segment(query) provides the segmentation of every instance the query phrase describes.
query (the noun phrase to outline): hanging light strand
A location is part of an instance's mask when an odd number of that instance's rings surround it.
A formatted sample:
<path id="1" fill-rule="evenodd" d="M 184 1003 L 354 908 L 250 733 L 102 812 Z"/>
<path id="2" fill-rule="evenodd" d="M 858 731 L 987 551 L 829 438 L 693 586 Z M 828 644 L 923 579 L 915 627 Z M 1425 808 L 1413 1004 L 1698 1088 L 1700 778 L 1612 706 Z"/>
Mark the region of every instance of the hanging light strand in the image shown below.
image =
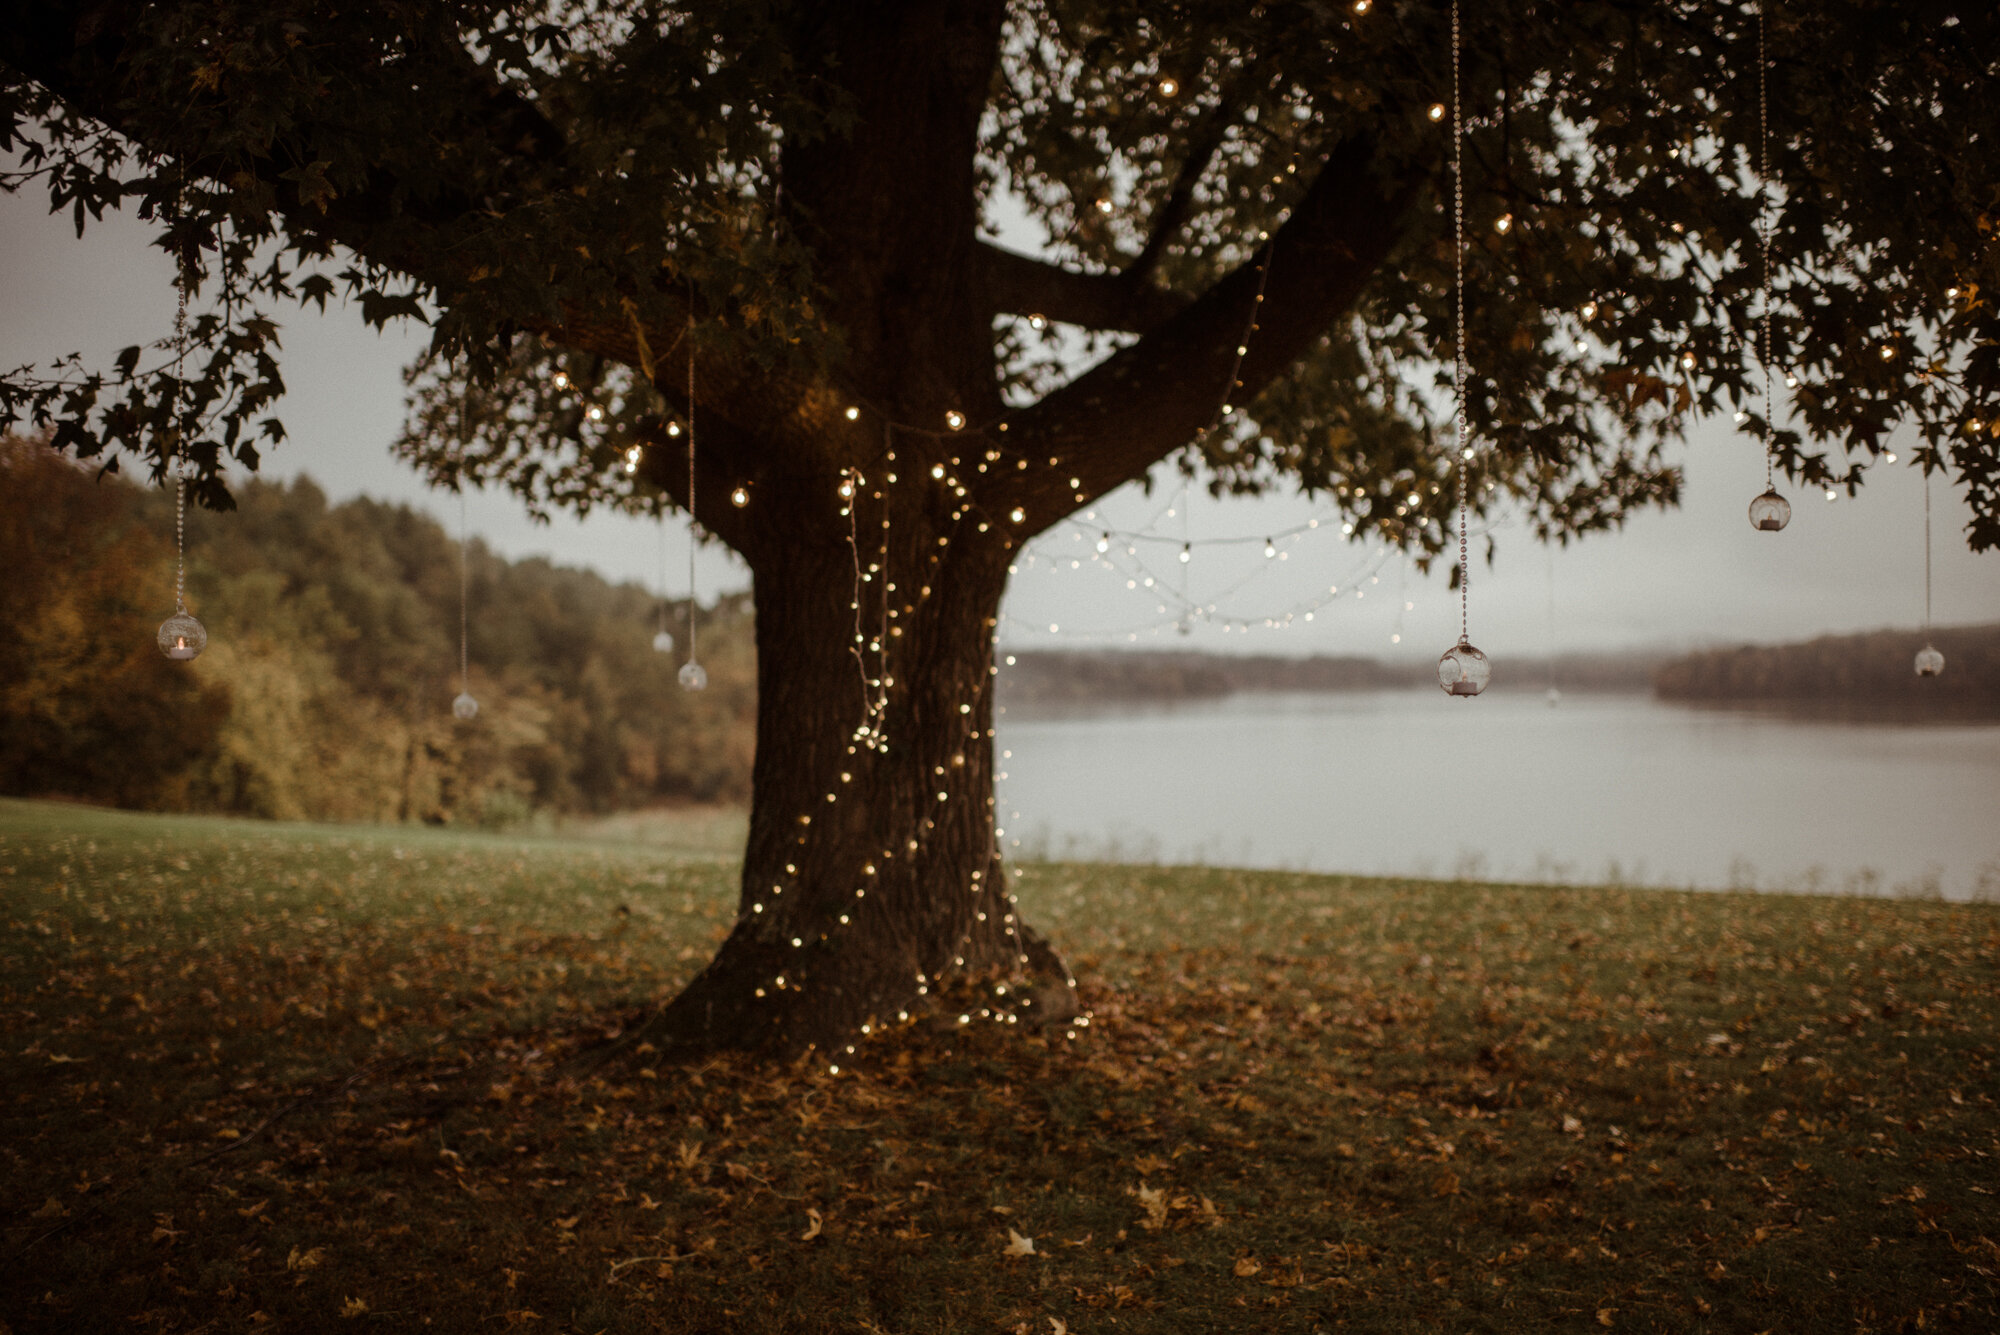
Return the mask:
<path id="1" fill-rule="evenodd" d="M 686 412 L 687 457 L 688 474 L 687 507 L 689 518 L 687 627 L 688 631 L 688 657 L 677 676 L 680 683 L 687 690 L 701 690 L 707 685 L 707 674 L 698 661 L 697 643 L 696 554 L 698 539 L 696 511 L 696 448 L 694 316 L 691 297 L 688 329 L 685 334 L 687 345 Z"/>
<path id="2" fill-rule="evenodd" d="M 186 433 L 181 420 L 185 360 L 188 352 L 187 311 L 190 296 L 192 262 L 184 239 L 177 238 L 177 301 L 174 338 L 175 354 L 168 425 L 173 451 L 172 468 L 175 486 L 175 536 L 176 540 L 175 611 L 156 631 L 156 644 L 169 659 L 185 662 L 198 656 L 207 643 L 207 631 L 200 621 L 187 611 L 185 599 L 185 529 Z M 177 224 L 183 219 L 181 196 L 177 193 L 174 214 Z"/>
<path id="3" fill-rule="evenodd" d="M 1458 0 L 1453 0 L 1451 15 L 1451 36 L 1454 204 L 1455 360 L 1454 370 L 1456 441 L 1458 448 L 1456 467 L 1459 563 L 1461 592 L 1461 643 L 1469 638 L 1469 567 L 1467 466 L 1471 452 L 1467 429 L 1466 393 L 1465 308 L 1462 145 L 1463 131 L 1461 102 L 1460 13 Z"/>
<path id="4" fill-rule="evenodd" d="M 478 715 L 478 702 L 469 689 L 469 534 L 464 470 L 471 431 L 471 392 L 470 369 L 468 364 L 466 383 L 459 402 L 458 441 L 453 471 L 453 486 L 458 495 L 458 557 L 460 581 L 460 691 L 451 703 L 454 716 L 461 721 L 470 721 Z"/>
<path id="5" fill-rule="evenodd" d="M 1771 235 L 1772 225 L 1769 196 L 1768 67 L 1765 5 L 1760 1 L 1758 13 L 1759 125 L 1759 224 L 1762 277 L 1761 357 L 1764 383 L 1764 415 L 1763 432 L 1767 490 L 1774 490 L 1774 465 L 1772 432 L 1773 410 L 1773 378 L 1771 353 L 1772 293 Z"/>
<path id="6" fill-rule="evenodd" d="M 1438 658 L 1439 686 L 1453 697 L 1468 698 L 1481 694 L 1490 679 L 1490 660 L 1469 641 L 1469 465 L 1474 449 L 1469 428 L 1466 400 L 1467 363 L 1466 330 L 1463 151 L 1464 123 L 1462 110 L 1460 5 L 1454 0 L 1451 11 L 1452 156 L 1455 326 L 1454 385 L 1457 459 L 1456 470 L 1461 628 L 1457 642 Z"/>

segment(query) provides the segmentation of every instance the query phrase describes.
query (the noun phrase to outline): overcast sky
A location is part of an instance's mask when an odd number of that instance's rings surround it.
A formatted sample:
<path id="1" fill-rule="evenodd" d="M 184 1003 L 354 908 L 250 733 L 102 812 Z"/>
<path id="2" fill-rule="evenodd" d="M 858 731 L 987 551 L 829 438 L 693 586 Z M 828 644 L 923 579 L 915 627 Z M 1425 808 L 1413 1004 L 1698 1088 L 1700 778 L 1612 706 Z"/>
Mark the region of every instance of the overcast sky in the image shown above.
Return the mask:
<path id="1" fill-rule="evenodd" d="M 1762 483 L 1761 454 L 1724 420 L 1699 426 L 1685 451 L 1687 482 L 1679 511 L 1639 515 L 1620 533 L 1595 536 L 1552 555 L 1517 528 L 1501 527 L 1496 565 L 1473 570 L 1472 638 L 1498 662 L 1560 650 L 1698 646 L 1920 624 L 1923 611 L 1923 479 L 1910 468 L 1877 468 L 1860 498 L 1832 503 L 1790 486 L 1796 517 L 1783 535 L 1754 533 L 1743 511 Z M 1440 572 L 1420 577 L 1406 561 L 1343 540 L 1331 510 L 1296 497 L 1181 501 L 1178 477 L 1167 473 L 1150 496 L 1131 486 L 1037 541 L 1012 584 L 1001 638 L 1010 648 L 1112 644 L 1233 651 L 1433 657 L 1455 639 L 1457 609 Z M 75 351 L 105 366 L 120 347 L 170 333 L 174 302 L 168 259 L 148 245 L 149 229 L 128 216 L 92 226 L 83 239 L 34 192 L 0 196 L 0 362 L 10 367 Z M 361 494 L 407 502 L 455 525 L 456 507 L 388 454 L 404 413 L 401 369 L 425 343 L 421 327 L 376 334 L 350 309 L 279 311 L 288 395 L 279 407 L 291 440 L 266 455 L 267 476 L 311 475 L 335 500 Z M 659 526 L 606 514 L 538 526 L 504 493 L 472 494 L 470 528 L 506 556 L 540 555 L 657 587 Z M 1957 496 L 1935 482 L 1935 618 L 1941 624 L 2000 620 L 2000 553 L 1969 554 L 1962 533 L 1968 514 Z M 1292 616 L 1286 629 L 1226 630 L 1204 621 L 1182 636 L 1146 578 L 1177 592 L 1185 575 L 1189 597 L 1240 623 Z M 699 596 L 748 586 L 747 570 L 724 551 L 708 549 L 698 563 Z M 686 527 L 668 523 L 669 593 L 685 592 Z M 229 518 L 201 514 L 191 521 L 190 542 Z M 1104 531 L 1113 535 L 1108 565 L 1094 549 Z M 1184 567 L 1177 558 L 1184 532 L 1194 556 Z M 1281 556 L 1264 556 L 1268 536 Z"/>

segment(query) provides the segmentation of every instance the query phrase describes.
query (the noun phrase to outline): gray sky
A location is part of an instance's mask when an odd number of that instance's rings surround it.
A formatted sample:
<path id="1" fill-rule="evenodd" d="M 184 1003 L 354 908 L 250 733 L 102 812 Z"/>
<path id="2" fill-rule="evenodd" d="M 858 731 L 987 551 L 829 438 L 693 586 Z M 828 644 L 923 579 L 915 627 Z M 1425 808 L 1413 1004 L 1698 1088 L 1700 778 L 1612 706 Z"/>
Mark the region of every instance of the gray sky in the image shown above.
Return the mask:
<path id="1" fill-rule="evenodd" d="M 1919 624 L 1923 613 L 1922 478 L 1913 469 L 1878 468 L 1860 498 L 1832 503 L 1790 486 L 1795 520 L 1781 536 L 1752 532 L 1743 509 L 1762 484 L 1761 454 L 1724 420 L 1699 426 L 1685 451 L 1687 483 L 1679 511 L 1639 515 L 1625 529 L 1549 554 L 1517 527 L 1501 525 L 1496 566 L 1473 569 L 1472 638 L 1499 662 L 1559 650 L 1697 646 Z M 1178 478 L 1167 473 L 1150 497 L 1131 486 L 1039 540 L 1013 580 L 1001 639 L 1012 648 L 1114 644 L 1230 651 L 1433 657 L 1456 638 L 1456 600 L 1446 597 L 1443 572 L 1421 577 L 1405 562 L 1341 539 L 1334 512 L 1294 496 L 1180 502 Z M 174 306 L 169 261 L 147 244 L 149 229 L 130 217 L 108 219 L 77 240 L 68 219 L 48 217 L 39 191 L 0 199 L 0 363 L 44 362 L 71 350 L 105 366 L 120 347 L 168 334 Z M 368 330 L 355 311 L 279 311 L 289 394 L 278 409 L 292 438 L 265 458 L 267 476 L 310 475 L 335 499 L 361 494 L 409 502 L 455 525 L 457 508 L 387 453 L 404 414 L 400 370 L 424 344 L 423 329 Z M 504 493 L 473 494 L 470 528 L 507 556 L 541 555 L 656 587 L 660 537 L 657 525 L 606 514 L 538 526 Z M 1975 557 L 1964 548 L 1965 507 L 1935 481 L 1934 613 L 1939 624 L 2000 620 L 2000 552 Z M 1177 591 L 1184 574 L 1190 598 L 1241 622 L 1294 615 L 1286 629 L 1231 630 L 1203 622 L 1183 637 L 1145 578 Z M 697 575 L 701 597 L 748 585 L 747 570 L 731 556 L 717 549 L 703 552 Z M 685 591 L 686 526 L 668 522 L 668 591 Z M 1276 542 L 1283 559 L 1266 558 L 1262 542 L 1317 519 L 1321 525 Z M 1109 569 L 1094 550 L 1102 531 L 1114 532 Z M 190 542 L 228 517 L 196 515 Z M 1177 561 L 1184 523 L 1194 559 Z"/>

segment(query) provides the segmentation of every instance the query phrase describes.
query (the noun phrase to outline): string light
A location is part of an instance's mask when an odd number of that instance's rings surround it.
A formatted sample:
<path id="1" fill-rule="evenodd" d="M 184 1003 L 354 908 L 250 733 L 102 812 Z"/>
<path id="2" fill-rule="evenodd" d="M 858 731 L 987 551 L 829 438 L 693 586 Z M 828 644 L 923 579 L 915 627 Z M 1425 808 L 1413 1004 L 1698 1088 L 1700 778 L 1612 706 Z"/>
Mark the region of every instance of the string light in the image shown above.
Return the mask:
<path id="1" fill-rule="evenodd" d="M 1456 317 L 1454 370 L 1456 435 L 1459 446 L 1456 468 L 1461 609 L 1461 630 L 1457 643 L 1439 656 L 1437 672 L 1440 685 L 1450 696 L 1467 698 L 1478 695 L 1490 681 L 1491 666 L 1485 654 L 1472 645 L 1469 639 L 1469 572 L 1467 464 L 1474 451 L 1468 429 L 1466 403 L 1465 301 L 1463 201 L 1463 136 L 1460 55 L 1460 0 L 1453 0 L 1451 11 L 1453 209 Z"/>
<path id="2" fill-rule="evenodd" d="M 730 492 L 730 498 L 733 505 L 739 509 L 747 506 L 750 498 L 748 490 L 739 484 Z"/>
<path id="3" fill-rule="evenodd" d="M 1938 676 L 1944 669 L 1944 657 L 1931 641 L 1932 623 L 1932 555 L 1930 470 L 1927 466 L 1923 471 L 1924 507 L 1925 579 L 1924 647 L 1916 654 L 1913 665 L 1916 675 L 1925 678 Z"/>
<path id="4" fill-rule="evenodd" d="M 707 686 L 707 674 L 697 656 L 697 628 L 696 549 L 697 545 L 696 472 L 694 315 L 690 308 L 687 341 L 686 427 L 688 474 L 687 507 L 689 518 L 687 634 L 688 638 L 688 658 L 677 673 L 678 684 L 685 690 L 700 691 Z"/>
<path id="5" fill-rule="evenodd" d="M 204 625 L 187 610 L 185 599 L 185 498 L 186 464 L 185 432 L 180 416 L 184 367 L 188 344 L 186 314 L 191 280 L 189 259 L 184 244 L 178 258 L 173 392 L 169 407 L 169 430 L 172 434 L 175 495 L 176 549 L 175 612 L 161 623 L 156 632 L 156 643 L 168 659 L 187 662 L 198 656 L 206 646 L 208 636 Z M 176 220 L 180 220 L 179 201 L 177 197 Z"/>
<path id="6" fill-rule="evenodd" d="M 459 507 L 458 549 L 460 572 L 460 604 L 461 636 L 460 691 L 453 700 L 451 706 L 454 718 L 467 723 L 477 716 L 480 705 L 469 689 L 469 549 L 466 499 L 463 473 L 466 449 L 470 435 L 470 371 L 468 367 L 466 386 L 459 405 L 459 445 L 454 473 L 454 486 L 458 493 Z"/>
<path id="7" fill-rule="evenodd" d="M 1177 81 L 1169 77 L 1161 79 L 1158 85 L 1158 90 L 1163 97 L 1171 98 L 1177 95 L 1179 88 Z"/>
<path id="8" fill-rule="evenodd" d="M 1783 531 L 1792 515 L 1789 503 L 1775 488 L 1772 430 L 1773 407 L 1771 341 L 1772 291 L 1771 239 L 1768 108 L 1768 67 L 1765 8 L 1761 4 L 1758 11 L 1759 113 L 1759 205 L 1758 224 L 1762 269 L 1762 312 L 1760 328 L 1760 357 L 1764 380 L 1764 417 L 1762 429 L 1766 474 L 1766 489 L 1749 503 L 1748 516 L 1754 530 L 1769 532 Z M 1795 376 L 1787 374 L 1787 387 L 1796 387 Z"/>

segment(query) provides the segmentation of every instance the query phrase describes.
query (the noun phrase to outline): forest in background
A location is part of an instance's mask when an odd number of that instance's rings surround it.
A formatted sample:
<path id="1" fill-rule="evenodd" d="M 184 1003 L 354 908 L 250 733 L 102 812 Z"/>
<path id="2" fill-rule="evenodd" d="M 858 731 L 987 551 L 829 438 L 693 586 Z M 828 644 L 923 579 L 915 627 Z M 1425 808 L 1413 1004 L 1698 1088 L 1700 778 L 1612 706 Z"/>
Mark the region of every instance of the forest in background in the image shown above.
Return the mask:
<path id="1" fill-rule="evenodd" d="M 1934 628 L 1928 635 L 1919 630 L 1888 630 L 1817 638 L 1807 642 L 1768 646 L 1736 646 L 1696 652 L 1660 666 L 1653 687 L 1660 699 L 1688 703 L 1764 702 L 1806 709 L 1891 708 L 1980 718 L 2000 717 L 2000 624 Z M 1945 655 L 1945 670 L 1935 678 L 1918 678 L 1913 669 L 1914 656 L 1927 640 Z"/>
<path id="2" fill-rule="evenodd" d="M 458 544 L 427 514 L 363 498 L 332 505 L 312 481 L 239 483 L 235 513 L 191 515 L 187 603 L 209 628 L 209 648 L 193 663 L 168 662 L 154 645 L 155 627 L 173 608 L 173 494 L 85 470 L 34 441 L 0 440 L 0 652 L 0 793 L 67 797 L 122 806 L 306 819 L 514 825 L 536 812 L 591 813 L 675 802 L 738 802 L 747 797 L 754 738 L 754 635 L 748 595 L 733 595 L 697 612 L 708 690 L 686 693 L 674 679 L 682 656 L 652 650 L 660 604 L 647 590 L 538 559 L 506 562 L 475 540 L 469 547 L 470 690 L 482 706 L 475 721 L 460 724 L 449 711 L 458 687 Z M 667 609 L 676 639 L 685 640 L 687 604 Z"/>

